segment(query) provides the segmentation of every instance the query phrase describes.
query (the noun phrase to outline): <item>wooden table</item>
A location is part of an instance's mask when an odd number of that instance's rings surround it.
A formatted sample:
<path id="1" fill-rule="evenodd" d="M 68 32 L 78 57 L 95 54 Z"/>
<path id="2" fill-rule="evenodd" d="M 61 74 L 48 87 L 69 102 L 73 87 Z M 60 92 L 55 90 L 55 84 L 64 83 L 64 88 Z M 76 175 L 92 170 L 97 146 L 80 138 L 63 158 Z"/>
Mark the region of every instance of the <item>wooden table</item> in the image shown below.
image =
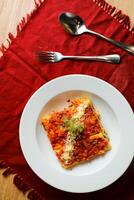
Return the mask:
<path id="1" fill-rule="evenodd" d="M 2 43 L 6 43 L 6 39 L 8 35 L 8 32 L 11 32 L 15 34 L 16 30 L 16 26 L 22 17 L 24 16 L 32 10 L 34 6 L 34 1 L 32 0 L 0 0 L 0 44 Z M 25 196 L 19 191 L 16 188 L 12 183 L 13 175 L 10 176 L 6 178 L 3 178 L 2 173 L 3 170 L 0 170 L 0 200 L 26 200 L 27 198 L 25 194 Z M 132 21 L 133 23 L 134 19 L 134 11 L 133 13 L 134 7 L 134 1 L 132 0 L 127 1 L 121 0 L 107 0 L 111 5 L 115 5 L 118 9 L 121 9 L 124 13 L 128 15 Z"/>

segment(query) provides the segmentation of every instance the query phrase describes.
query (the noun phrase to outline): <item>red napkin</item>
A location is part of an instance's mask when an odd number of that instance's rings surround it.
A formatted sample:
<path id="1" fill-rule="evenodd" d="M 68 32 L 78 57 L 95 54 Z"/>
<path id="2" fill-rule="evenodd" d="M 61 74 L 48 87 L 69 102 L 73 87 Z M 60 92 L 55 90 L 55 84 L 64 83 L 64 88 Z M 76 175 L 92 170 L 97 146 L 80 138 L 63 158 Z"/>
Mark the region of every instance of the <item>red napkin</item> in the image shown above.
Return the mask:
<path id="1" fill-rule="evenodd" d="M 91 35 L 83 35 L 74 37 L 64 32 L 58 21 L 58 17 L 61 12 L 67 11 L 76 13 L 82 17 L 86 23 L 87 27 L 102 34 L 112 38 L 129 44 L 134 45 L 134 30 L 130 26 L 129 18 L 109 5 L 103 0 L 84 0 L 86 1 L 76 0 L 71 1 L 63 0 L 45 0 L 45 2 L 35 2 L 36 7 L 33 12 L 21 21 L 17 28 L 17 37 L 15 38 L 11 33 L 9 34 L 10 46 L 7 50 L 2 44 L 1 49 L 4 54 L 0 61 L 0 132 L 1 136 L 0 145 L 0 167 L 5 169 L 4 175 L 15 174 L 14 182 L 18 188 L 24 192 L 29 191 L 28 196 L 29 199 L 63 200 L 83 200 L 87 199 L 90 200 L 107 199 L 111 200 L 115 199 L 130 200 L 134 199 L 133 183 L 134 177 L 134 165 L 132 164 L 123 176 L 112 185 L 100 191 L 86 194 L 76 194 L 60 191 L 50 186 L 39 179 L 31 170 L 25 160 L 22 154 L 19 142 L 19 125 L 20 119 L 23 109 L 31 95 L 43 84 L 52 79 L 63 75 L 72 74 L 86 74 L 98 77 L 110 83 L 118 89 L 126 98 L 134 110 L 134 57 L 126 52 L 106 42 Z M 116 53 L 120 54 L 122 58 L 121 64 L 113 64 L 86 61 L 80 62 L 66 60 L 58 63 L 52 64 L 40 63 L 35 56 L 35 52 L 39 50 L 47 50 L 58 51 L 65 54 L 76 55 L 100 55 Z M 119 110 L 121 105 L 117 105 Z"/>

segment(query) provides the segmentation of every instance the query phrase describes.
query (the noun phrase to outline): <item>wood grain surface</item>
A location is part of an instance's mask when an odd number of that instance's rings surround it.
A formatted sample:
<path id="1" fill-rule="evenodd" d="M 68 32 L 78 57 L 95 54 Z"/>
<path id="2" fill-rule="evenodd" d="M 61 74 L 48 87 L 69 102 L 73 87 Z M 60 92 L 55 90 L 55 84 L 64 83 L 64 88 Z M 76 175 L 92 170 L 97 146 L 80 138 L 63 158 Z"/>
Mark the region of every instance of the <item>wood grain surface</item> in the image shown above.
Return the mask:
<path id="1" fill-rule="evenodd" d="M 32 0 L 0 0 L 0 44 L 2 43 L 6 43 L 6 38 L 8 37 L 8 33 L 11 32 L 15 34 L 16 32 L 16 26 L 19 22 L 23 16 L 24 16 L 31 11 L 34 7 L 34 1 Z M 0 170 L 0 200 L 25 200 L 27 199 L 26 195 L 25 195 L 16 188 L 13 184 L 13 175 L 8 176 L 10 177 L 4 178 L 2 175 L 3 170 Z M 134 0 L 125 1 L 123 0 L 107 0 L 110 4 L 115 6 L 119 9 L 120 9 L 126 14 L 129 16 L 132 22 L 134 21 Z"/>

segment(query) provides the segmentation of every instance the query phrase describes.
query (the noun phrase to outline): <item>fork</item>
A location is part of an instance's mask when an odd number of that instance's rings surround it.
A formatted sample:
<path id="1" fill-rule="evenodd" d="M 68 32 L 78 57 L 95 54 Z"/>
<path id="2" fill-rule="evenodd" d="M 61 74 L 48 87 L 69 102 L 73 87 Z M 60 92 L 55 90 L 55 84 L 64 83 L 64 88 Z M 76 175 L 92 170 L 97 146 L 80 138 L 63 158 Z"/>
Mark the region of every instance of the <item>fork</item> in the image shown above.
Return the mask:
<path id="1" fill-rule="evenodd" d="M 51 63 L 58 62 L 64 59 L 82 60 L 98 61 L 106 62 L 116 64 L 120 62 L 120 56 L 118 54 L 114 54 L 101 56 L 66 56 L 58 52 L 47 51 L 37 52 L 37 56 L 39 60 L 40 61 L 45 62 L 49 62 Z"/>

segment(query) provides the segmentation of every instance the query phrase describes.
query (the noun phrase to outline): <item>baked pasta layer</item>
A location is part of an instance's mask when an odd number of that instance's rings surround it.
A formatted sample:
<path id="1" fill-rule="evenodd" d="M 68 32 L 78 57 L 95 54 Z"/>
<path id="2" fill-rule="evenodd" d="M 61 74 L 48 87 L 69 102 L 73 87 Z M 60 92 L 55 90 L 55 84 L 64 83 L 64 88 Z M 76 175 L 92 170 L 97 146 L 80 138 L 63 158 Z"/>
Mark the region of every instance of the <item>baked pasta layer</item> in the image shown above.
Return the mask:
<path id="1" fill-rule="evenodd" d="M 47 133 L 49 139 L 51 143 L 53 149 L 57 157 L 61 164 L 65 168 L 70 168 L 81 163 L 89 160 L 110 150 L 111 146 L 106 132 L 101 122 L 99 113 L 95 109 L 92 102 L 89 97 L 81 97 L 72 99 L 74 100 L 69 101 L 69 105 L 61 111 L 53 112 L 46 116 L 43 116 L 42 120 L 42 124 Z"/>

